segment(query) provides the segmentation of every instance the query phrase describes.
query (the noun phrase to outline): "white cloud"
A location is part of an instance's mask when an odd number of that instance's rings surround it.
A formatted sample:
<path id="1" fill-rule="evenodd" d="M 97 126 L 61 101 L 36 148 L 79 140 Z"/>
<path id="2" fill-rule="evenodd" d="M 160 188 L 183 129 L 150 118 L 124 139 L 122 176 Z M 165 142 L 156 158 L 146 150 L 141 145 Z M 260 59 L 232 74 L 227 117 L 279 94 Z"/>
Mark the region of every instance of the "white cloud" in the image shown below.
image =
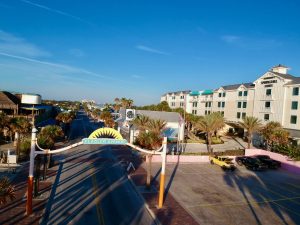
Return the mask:
<path id="1" fill-rule="evenodd" d="M 51 54 L 45 51 L 21 38 L 15 36 L 9 33 L 0 30 L 0 51 L 9 54 L 13 54 L 30 57 L 37 57 L 50 56 Z"/>
<path id="2" fill-rule="evenodd" d="M 50 73 L 50 76 L 55 75 L 65 79 L 76 79 L 74 80 L 82 79 L 86 79 L 87 82 L 91 81 L 91 79 L 95 79 L 96 82 L 102 79 L 120 82 L 127 83 L 132 83 L 127 80 L 122 80 L 111 76 L 99 74 L 85 69 L 62 64 L 39 60 L 17 55 L 9 54 L 0 51 L 0 56 L 2 56 L 13 59 L 18 61 L 8 61 L 7 64 L 11 67 L 15 66 L 20 70 L 27 70 L 31 76 L 44 76 L 45 79 Z M 20 64 L 20 62 L 27 62 L 27 64 Z"/>
<path id="3" fill-rule="evenodd" d="M 44 10 L 61 15 L 67 17 L 72 18 L 72 19 L 80 21 L 91 25 L 95 25 L 91 23 L 90 22 L 83 19 L 79 17 L 63 11 L 51 8 L 44 5 L 38 4 L 31 1 L 25 0 L 19 0 L 27 4 Z"/>
<path id="4" fill-rule="evenodd" d="M 222 37 L 221 35 L 221 40 L 222 40 L 228 43 L 234 43 L 240 40 L 240 37 L 239 36 L 231 35 L 223 35 Z"/>
<path id="5" fill-rule="evenodd" d="M 143 45 L 137 45 L 136 48 L 140 50 L 152 53 L 164 55 L 169 55 L 171 54 L 157 49 L 151 48 L 147 46 Z"/>
<path id="6" fill-rule="evenodd" d="M 276 48 L 282 46 L 282 42 L 279 41 L 271 38 L 259 37 L 247 37 L 232 35 L 223 35 L 222 37 L 221 35 L 221 40 L 229 44 L 242 48 L 252 50 L 259 50 Z"/>

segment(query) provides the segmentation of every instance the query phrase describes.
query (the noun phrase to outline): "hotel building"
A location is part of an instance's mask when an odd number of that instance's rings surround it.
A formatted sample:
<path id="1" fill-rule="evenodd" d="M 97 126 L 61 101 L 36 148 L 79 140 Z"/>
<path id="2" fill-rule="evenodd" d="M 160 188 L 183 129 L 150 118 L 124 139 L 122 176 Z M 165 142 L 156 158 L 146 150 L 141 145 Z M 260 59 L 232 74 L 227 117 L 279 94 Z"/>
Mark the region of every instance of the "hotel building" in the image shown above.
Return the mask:
<path id="1" fill-rule="evenodd" d="M 214 90 L 173 92 L 165 94 L 161 97 L 161 101 L 167 101 L 171 108 L 185 108 L 187 112 L 197 115 L 205 115 L 214 112 L 219 112 L 223 114 L 227 123 L 233 126 L 239 122 L 246 116 L 253 116 L 258 118 L 264 123 L 271 121 L 275 121 L 281 123 L 283 127 L 289 131 L 291 136 L 300 139 L 300 94 L 299 90 L 300 86 L 300 77 L 296 77 L 292 75 L 288 74 L 288 66 L 279 65 L 272 68 L 253 82 L 222 86 Z"/>

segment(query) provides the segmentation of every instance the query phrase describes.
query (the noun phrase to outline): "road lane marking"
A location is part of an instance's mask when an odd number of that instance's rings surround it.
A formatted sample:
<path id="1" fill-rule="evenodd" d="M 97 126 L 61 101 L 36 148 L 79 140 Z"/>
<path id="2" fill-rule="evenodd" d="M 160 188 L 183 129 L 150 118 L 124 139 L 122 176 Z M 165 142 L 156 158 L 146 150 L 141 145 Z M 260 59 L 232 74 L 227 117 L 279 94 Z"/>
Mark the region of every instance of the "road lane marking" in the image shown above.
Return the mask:
<path id="1" fill-rule="evenodd" d="M 104 219 L 103 217 L 103 213 L 102 209 L 100 205 L 100 198 L 98 194 L 97 195 L 98 190 L 97 192 L 98 187 L 96 178 L 96 174 L 94 173 L 93 172 L 92 178 L 94 193 L 95 198 L 95 202 L 97 214 L 97 216 L 99 224 L 104 225 L 105 225 Z"/>
<path id="2" fill-rule="evenodd" d="M 257 205 L 267 203 L 273 203 L 283 201 L 291 200 L 300 199 L 300 196 L 296 197 L 288 198 L 287 197 L 273 200 L 274 199 L 267 199 L 263 201 L 261 201 L 249 200 L 248 202 L 246 201 L 235 202 L 219 203 L 215 203 L 201 204 L 189 206 L 187 206 L 188 208 L 201 207 L 205 207 L 222 206 L 231 206 L 248 205 L 252 204 Z"/>

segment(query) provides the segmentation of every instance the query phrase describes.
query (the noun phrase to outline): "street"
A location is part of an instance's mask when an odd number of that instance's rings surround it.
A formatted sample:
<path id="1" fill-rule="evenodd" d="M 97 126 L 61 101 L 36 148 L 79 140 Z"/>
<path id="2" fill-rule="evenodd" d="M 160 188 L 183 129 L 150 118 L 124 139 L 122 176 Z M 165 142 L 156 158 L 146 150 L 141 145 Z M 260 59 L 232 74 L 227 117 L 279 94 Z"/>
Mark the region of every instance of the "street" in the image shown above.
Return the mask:
<path id="1" fill-rule="evenodd" d="M 155 224 L 154 220 L 145 206 L 144 200 L 137 192 L 131 181 L 128 180 L 127 174 L 121 166 L 116 157 L 112 152 L 111 146 L 86 145 L 82 145 L 59 155 L 54 156 L 57 163 L 56 167 L 57 171 L 56 176 L 51 177 L 53 184 L 44 215 L 41 220 L 41 224 L 120 224 Z M 79 112 L 78 116 L 72 124 L 69 139 L 74 143 L 89 135 L 93 131 L 99 127 L 82 112 Z"/>

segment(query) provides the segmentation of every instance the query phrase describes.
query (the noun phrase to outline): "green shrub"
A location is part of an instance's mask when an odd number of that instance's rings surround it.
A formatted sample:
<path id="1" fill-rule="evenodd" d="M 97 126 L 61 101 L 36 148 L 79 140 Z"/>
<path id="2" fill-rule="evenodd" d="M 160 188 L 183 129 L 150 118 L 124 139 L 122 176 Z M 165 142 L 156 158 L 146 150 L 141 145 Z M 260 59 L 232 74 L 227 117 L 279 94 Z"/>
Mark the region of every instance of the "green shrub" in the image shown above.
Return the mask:
<path id="1" fill-rule="evenodd" d="M 20 145 L 19 147 L 21 155 L 25 158 L 27 158 L 29 156 L 31 147 L 31 139 L 29 138 L 25 138 L 20 141 Z"/>
<path id="2" fill-rule="evenodd" d="M 54 141 L 47 137 L 43 135 L 39 134 L 38 137 L 38 144 L 41 148 L 48 149 L 52 149 L 54 146 Z"/>
<path id="3" fill-rule="evenodd" d="M 291 158 L 295 160 L 300 160 L 300 150 L 299 146 L 285 145 L 275 145 L 277 146 L 273 146 L 272 151 L 278 153 L 289 156 Z"/>

